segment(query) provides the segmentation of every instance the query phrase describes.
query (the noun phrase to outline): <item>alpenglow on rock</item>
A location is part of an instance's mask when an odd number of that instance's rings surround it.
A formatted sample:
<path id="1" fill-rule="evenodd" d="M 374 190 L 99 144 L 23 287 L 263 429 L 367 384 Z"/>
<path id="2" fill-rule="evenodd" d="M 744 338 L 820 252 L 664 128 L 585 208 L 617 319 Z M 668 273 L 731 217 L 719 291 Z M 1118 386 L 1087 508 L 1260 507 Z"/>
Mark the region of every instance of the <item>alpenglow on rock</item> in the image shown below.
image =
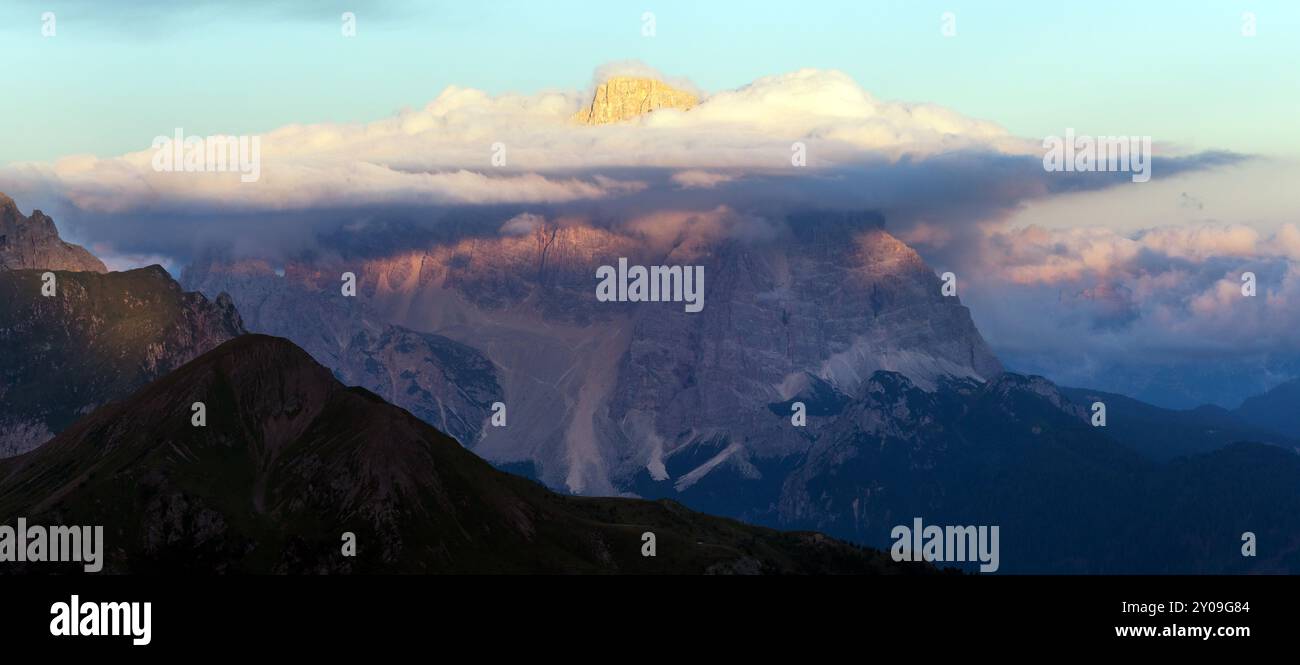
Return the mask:
<path id="1" fill-rule="evenodd" d="M 267 261 L 251 260 L 228 262 L 205 260 L 187 268 L 181 278 L 186 287 L 214 295 L 229 293 L 250 331 L 289 338 L 322 363 L 330 367 L 341 381 L 368 389 L 467 445 L 476 440 L 494 402 L 502 398 L 492 363 L 472 347 L 440 335 L 418 332 L 377 319 L 362 299 L 340 297 L 334 280 L 347 266 L 328 270 L 295 262 L 287 264 L 281 277 Z"/>
<path id="2" fill-rule="evenodd" d="M 614 77 L 604 82 L 597 88 L 590 105 L 573 116 L 574 121 L 587 125 L 598 125 L 622 122 L 664 108 L 688 110 L 699 103 L 698 98 L 692 93 L 676 89 L 658 80 L 628 77 Z"/>
<path id="3" fill-rule="evenodd" d="M 23 216 L 12 199 L 0 192 L 0 270 L 38 269 L 43 270 L 64 270 L 78 272 L 107 272 L 106 266 L 88 251 L 80 246 L 62 241 L 52 219 L 36 209 L 30 217 Z"/>

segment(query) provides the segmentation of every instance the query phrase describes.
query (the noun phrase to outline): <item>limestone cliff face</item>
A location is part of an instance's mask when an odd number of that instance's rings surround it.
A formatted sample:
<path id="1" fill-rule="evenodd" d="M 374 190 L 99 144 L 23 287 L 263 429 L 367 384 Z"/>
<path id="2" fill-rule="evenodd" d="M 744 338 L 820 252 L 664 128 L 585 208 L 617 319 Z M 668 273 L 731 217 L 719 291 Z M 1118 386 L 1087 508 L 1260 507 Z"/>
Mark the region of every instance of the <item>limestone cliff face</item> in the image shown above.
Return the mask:
<path id="1" fill-rule="evenodd" d="M 264 260 L 204 261 L 188 267 L 181 278 L 186 287 L 210 294 L 229 293 L 250 331 L 289 338 L 334 372 L 346 384 L 364 387 L 408 411 L 467 445 L 475 440 L 488 416 L 491 404 L 501 398 L 492 363 L 474 348 L 439 335 L 419 332 L 394 325 L 374 315 L 364 298 L 342 297 L 338 277 L 344 271 L 357 270 L 356 264 L 332 265 L 289 262 L 282 277 Z M 362 291 L 371 280 L 370 272 L 358 271 Z"/>
<path id="2" fill-rule="evenodd" d="M 627 77 L 614 77 L 601 84 L 597 89 L 590 105 L 576 113 L 573 120 L 586 125 L 598 125 L 622 122 L 664 108 L 688 110 L 699 103 L 698 97 L 688 92 L 676 89 L 660 81 L 650 79 Z"/>
<path id="3" fill-rule="evenodd" d="M 107 272 L 106 265 L 82 247 L 61 240 L 52 219 L 38 210 L 29 217 L 23 216 L 11 198 L 0 192 L 0 270 L 38 269 L 43 270 L 63 270 L 81 272 Z"/>
<path id="4" fill-rule="evenodd" d="M 811 444 L 806 436 L 789 426 L 789 405 L 774 412 L 771 405 L 803 396 L 812 386 L 850 396 L 877 370 L 895 371 L 927 391 L 949 376 L 982 382 L 1002 372 L 958 298 L 942 297 L 939 279 L 914 251 L 882 229 L 878 215 L 819 212 L 791 215 L 770 240 L 714 235 L 702 228 L 661 246 L 617 227 L 548 224 L 527 235 L 496 236 L 468 229 L 416 245 L 396 240 L 391 249 L 343 259 L 339 265 L 290 263 L 280 278 L 267 265 L 256 278 L 234 265 L 190 270 L 189 289 L 231 293 L 250 327 L 297 340 L 346 381 L 365 386 L 444 429 L 455 429 L 454 421 L 481 422 L 489 395 L 509 405 L 509 425 L 456 434 L 479 455 L 567 491 L 593 495 L 689 486 L 721 463 L 705 464 L 725 451 L 730 465 L 798 457 Z M 402 381 L 410 355 L 372 351 L 359 358 L 348 351 L 362 329 L 364 341 L 383 340 L 385 325 L 455 342 L 481 356 L 485 371 L 459 371 L 450 384 L 464 388 L 480 378 L 489 389 L 473 399 L 431 399 Z M 638 265 L 703 265 L 707 300 L 701 313 L 686 313 L 681 303 L 598 303 L 594 293 L 596 267 L 615 264 L 621 256 Z M 317 320 L 333 307 L 363 307 L 362 327 L 344 328 Z M 357 273 L 357 298 L 338 298 L 338 275 L 345 269 Z M 265 300 L 260 296 L 284 281 L 301 284 L 288 298 Z M 335 237 L 333 247 L 353 247 L 376 237 Z M 447 362 L 428 362 L 426 376 Z M 735 444 L 715 452 L 711 441 Z M 648 474 L 654 486 L 636 484 Z M 449 425 L 442 412 L 459 415 Z"/>

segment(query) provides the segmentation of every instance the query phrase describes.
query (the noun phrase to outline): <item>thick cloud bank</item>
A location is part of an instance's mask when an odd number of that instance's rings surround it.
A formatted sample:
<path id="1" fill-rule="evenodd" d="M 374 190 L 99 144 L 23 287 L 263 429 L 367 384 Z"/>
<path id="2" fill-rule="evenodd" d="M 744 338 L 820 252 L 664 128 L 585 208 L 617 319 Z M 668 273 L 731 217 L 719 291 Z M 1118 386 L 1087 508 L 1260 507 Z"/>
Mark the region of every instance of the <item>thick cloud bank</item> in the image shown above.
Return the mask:
<path id="1" fill-rule="evenodd" d="M 972 119 L 938 106 L 879 102 L 842 72 L 806 70 L 760 79 L 741 89 L 716 93 L 688 112 L 664 110 L 625 124 L 589 128 L 569 121 L 586 99 L 578 91 L 494 96 L 472 88 L 449 87 L 424 108 L 363 125 L 291 125 L 260 135 L 260 173 L 256 182 L 244 182 L 234 173 L 156 172 L 154 147 L 115 158 L 71 157 L 49 164 L 19 164 L 0 174 L 7 186 L 15 189 L 55 191 L 82 210 L 102 212 L 211 206 L 245 209 L 302 209 L 342 204 L 417 204 L 555 203 L 615 196 L 640 187 L 638 183 L 601 175 L 601 171 L 645 167 L 681 170 L 674 181 L 682 187 L 709 187 L 736 177 L 736 172 L 792 172 L 792 145 L 802 143 L 809 169 L 856 163 L 866 155 L 929 155 L 967 148 L 1022 153 L 1033 147 L 991 123 Z M 171 137 L 177 128 L 158 127 L 158 136 Z"/>

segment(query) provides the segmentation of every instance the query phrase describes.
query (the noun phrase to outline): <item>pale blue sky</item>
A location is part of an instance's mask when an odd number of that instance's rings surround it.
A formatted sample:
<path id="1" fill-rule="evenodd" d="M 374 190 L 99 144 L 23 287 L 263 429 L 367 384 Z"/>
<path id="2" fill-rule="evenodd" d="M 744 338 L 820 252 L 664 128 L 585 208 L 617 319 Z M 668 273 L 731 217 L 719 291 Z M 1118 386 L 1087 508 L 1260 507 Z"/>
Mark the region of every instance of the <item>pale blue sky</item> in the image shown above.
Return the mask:
<path id="1" fill-rule="evenodd" d="M 497 92 L 586 87 L 596 66 L 613 60 L 640 59 L 670 75 L 688 77 L 708 92 L 737 87 L 758 77 L 805 67 L 840 68 L 881 99 L 936 102 L 1031 137 L 1061 133 L 1066 125 L 1085 133 L 1147 135 L 1194 150 L 1223 149 L 1259 153 L 1300 154 L 1300 3 L 1251 1 L 1157 2 L 925 2 L 711 2 L 663 0 L 585 2 L 283 1 L 176 2 L 160 0 L 6 0 L 0 4 L 0 57 L 5 75 L 5 102 L 0 105 L 0 164 L 86 153 L 107 156 L 148 148 L 152 138 L 180 126 L 193 133 L 259 133 L 291 122 L 370 122 L 403 107 L 421 107 L 450 83 Z M 349 9 L 359 15 L 356 39 L 340 37 L 340 14 Z M 946 10 L 957 15 L 957 36 L 946 40 L 940 34 L 940 15 Z M 1257 37 L 1241 37 L 1242 11 L 1257 15 Z M 56 12 L 57 37 L 41 37 L 41 14 Z M 640 16 L 647 10 L 656 15 L 657 35 L 643 39 Z"/>

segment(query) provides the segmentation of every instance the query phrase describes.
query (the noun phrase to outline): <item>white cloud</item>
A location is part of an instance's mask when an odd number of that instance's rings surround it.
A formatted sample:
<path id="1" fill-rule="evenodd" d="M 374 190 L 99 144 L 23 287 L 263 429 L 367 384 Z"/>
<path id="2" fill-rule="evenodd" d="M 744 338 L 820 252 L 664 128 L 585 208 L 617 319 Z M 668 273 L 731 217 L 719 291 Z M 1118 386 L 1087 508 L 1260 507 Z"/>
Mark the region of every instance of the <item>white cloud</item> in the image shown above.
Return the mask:
<path id="1" fill-rule="evenodd" d="M 82 209 L 109 212 L 194 205 L 277 210 L 346 203 L 553 203 L 618 196 L 643 189 L 646 184 L 614 177 L 613 170 L 631 167 L 659 167 L 682 170 L 674 180 L 681 187 L 710 187 L 748 171 L 789 170 L 791 142 L 807 144 L 809 168 L 851 163 L 869 156 L 929 155 L 969 147 L 1015 152 L 1025 146 L 998 126 L 934 106 L 877 101 L 849 77 L 837 71 L 805 70 L 758 80 L 742 88 L 709 96 L 689 112 L 659 112 L 625 124 L 591 127 L 574 124 L 569 118 L 586 101 L 580 91 L 493 95 L 470 88 L 450 86 L 423 109 L 405 111 L 369 124 L 290 125 L 261 134 L 261 180 L 242 184 L 237 174 L 154 172 L 152 148 L 106 160 L 82 155 L 48 163 L 15 165 L 0 171 L 0 180 L 18 196 L 25 190 L 58 192 Z M 634 65 L 621 62 L 606 72 L 640 72 Z M 171 136 L 176 128 L 158 127 L 159 136 Z"/>
<path id="2" fill-rule="evenodd" d="M 711 189 L 720 184 L 731 182 L 737 179 L 737 176 L 729 174 L 697 170 L 689 170 L 675 173 L 671 176 L 671 180 L 680 187 L 687 189 Z"/>
<path id="3" fill-rule="evenodd" d="M 1034 225 L 991 233 L 984 262 L 989 270 L 998 272 L 1009 282 L 1024 284 L 1058 284 L 1090 279 L 1113 280 L 1149 275 L 1155 268 L 1153 257 L 1168 263 L 1171 258 L 1195 265 L 1227 260 L 1243 261 L 1281 259 L 1292 261 L 1300 260 L 1300 226 L 1286 223 L 1269 235 L 1247 225 L 1202 223 L 1163 226 L 1128 234 L 1103 226 L 1096 226 L 1049 229 Z"/>
<path id="4" fill-rule="evenodd" d="M 546 220 L 543 216 L 530 213 L 522 213 L 506 221 L 499 229 L 499 233 L 504 236 L 519 236 L 528 234 L 543 226 Z"/>
<path id="5" fill-rule="evenodd" d="M 1135 232 L 1123 232 L 1100 226 L 1049 229 L 1033 226 L 993 232 L 985 244 L 976 286 L 966 291 L 983 332 L 1001 346 L 1016 351 L 1055 352 L 1058 363 L 1066 366 L 1079 356 L 1102 357 L 1136 366 L 1180 354 L 1208 357 L 1300 351 L 1300 268 L 1296 264 L 1300 241 L 1300 227 L 1291 222 L 1269 233 L 1241 224 L 1198 223 L 1162 226 Z M 1242 291 L 1244 273 L 1255 274 L 1257 294 L 1249 298 Z M 1075 368 L 1058 370 L 1072 375 L 1081 373 Z"/>

